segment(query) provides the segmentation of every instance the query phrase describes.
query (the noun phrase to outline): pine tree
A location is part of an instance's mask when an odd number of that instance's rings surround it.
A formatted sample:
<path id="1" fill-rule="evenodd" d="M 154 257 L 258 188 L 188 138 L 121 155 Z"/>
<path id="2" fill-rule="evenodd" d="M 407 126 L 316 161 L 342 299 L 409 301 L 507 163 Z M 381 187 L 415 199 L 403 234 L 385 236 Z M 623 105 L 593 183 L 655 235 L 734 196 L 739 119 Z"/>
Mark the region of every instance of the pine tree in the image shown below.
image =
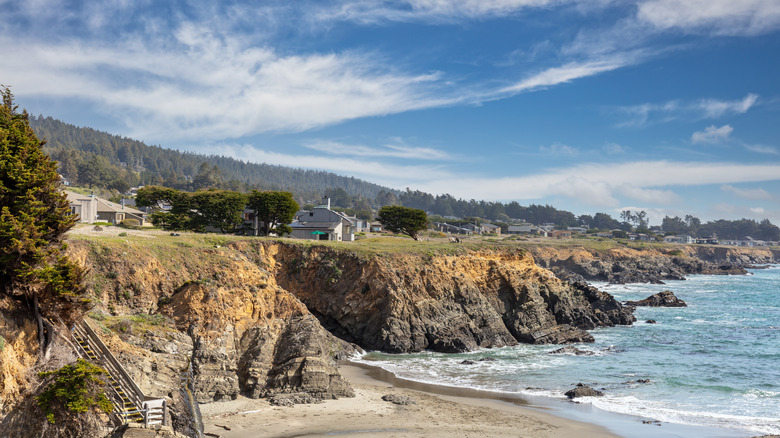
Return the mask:
<path id="1" fill-rule="evenodd" d="M 38 323 L 40 348 L 43 360 L 48 357 L 48 346 L 55 329 L 46 319 L 57 317 L 67 324 L 89 303 L 81 298 L 83 270 L 62 255 L 66 245 L 62 242 L 64 234 L 75 223 L 75 216 L 71 215 L 68 201 L 61 191 L 57 165 L 42 150 L 42 143 L 30 127 L 27 112 L 17 113 L 9 87 L 1 86 L 2 102 L 0 109 L 0 293 L 25 299 L 30 303 Z"/>

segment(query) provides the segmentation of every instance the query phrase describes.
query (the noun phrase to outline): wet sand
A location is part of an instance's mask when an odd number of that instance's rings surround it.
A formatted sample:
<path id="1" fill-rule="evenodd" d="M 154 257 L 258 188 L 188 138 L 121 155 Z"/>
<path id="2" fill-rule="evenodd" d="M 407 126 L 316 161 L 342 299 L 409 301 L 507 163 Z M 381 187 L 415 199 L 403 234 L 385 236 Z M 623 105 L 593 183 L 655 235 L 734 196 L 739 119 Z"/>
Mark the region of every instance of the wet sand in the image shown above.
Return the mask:
<path id="1" fill-rule="evenodd" d="M 366 437 L 560 437 L 588 438 L 617 436 L 598 426 L 562 418 L 527 406 L 519 399 L 498 400 L 480 391 L 422 384 L 396 379 L 382 370 L 345 364 L 340 366 L 340 373 L 351 382 L 357 397 L 331 400 L 316 404 L 276 407 L 264 400 L 257 400 L 241 397 L 233 401 L 200 405 L 206 432 L 228 438 L 271 437 L 315 437 L 344 435 Z M 407 405 L 398 405 L 382 400 L 382 396 L 389 394 L 408 397 L 416 403 Z"/>

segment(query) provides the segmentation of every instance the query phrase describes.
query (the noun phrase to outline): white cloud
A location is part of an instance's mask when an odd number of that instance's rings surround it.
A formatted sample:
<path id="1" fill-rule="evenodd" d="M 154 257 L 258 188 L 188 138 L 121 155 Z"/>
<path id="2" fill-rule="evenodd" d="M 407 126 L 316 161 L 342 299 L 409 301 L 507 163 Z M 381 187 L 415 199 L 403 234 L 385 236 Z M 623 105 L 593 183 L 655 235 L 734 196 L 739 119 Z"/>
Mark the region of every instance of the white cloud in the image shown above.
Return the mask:
<path id="1" fill-rule="evenodd" d="M 705 117 L 712 118 L 716 118 L 731 114 L 744 114 L 753 106 L 754 106 L 758 99 L 758 95 L 750 93 L 741 100 L 733 101 L 724 101 L 712 99 L 703 99 L 696 104 L 704 113 Z"/>
<path id="2" fill-rule="evenodd" d="M 622 126 L 639 126 L 649 123 L 656 123 L 667 122 L 682 118 L 697 118 L 701 119 L 716 118 L 732 115 L 745 113 L 757 103 L 759 95 L 750 93 L 743 98 L 738 100 L 703 99 L 685 102 L 678 100 L 673 100 L 661 103 L 646 103 L 618 108 L 618 112 L 630 117 L 619 125 Z"/>
<path id="3" fill-rule="evenodd" d="M 448 160 L 452 158 L 447 152 L 440 150 L 431 148 L 407 146 L 402 144 L 388 144 L 378 147 L 374 147 L 363 145 L 354 145 L 333 141 L 321 140 L 304 143 L 307 148 L 333 155 L 359 156 L 366 157 L 384 157 L 410 159 L 433 160 Z"/>
<path id="4" fill-rule="evenodd" d="M 698 131 L 693 133 L 691 139 L 692 143 L 719 143 L 728 140 L 730 135 L 733 131 L 733 128 L 729 125 L 725 125 L 718 127 L 711 125 L 712 126 L 706 127 L 704 131 Z"/>
<path id="5" fill-rule="evenodd" d="M 382 115 L 447 104 L 447 100 L 435 97 L 433 92 L 439 79 L 436 74 L 412 74 L 396 71 L 368 54 L 342 53 L 283 56 L 266 47 L 245 47 L 238 41 L 216 36 L 192 26 L 182 26 L 176 34 L 180 46 L 167 50 L 139 45 L 130 50 L 117 47 L 91 47 L 78 44 L 60 45 L 17 46 L 6 39 L 0 41 L 0 45 L 6 48 L 0 60 L 0 69 L 6 81 L 14 84 L 18 94 L 85 99 L 125 119 L 132 131 L 127 134 L 147 140 L 218 139 L 233 138 L 270 131 L 301 131 L 361 117 Z"/>
<path id="6" fill-rule="evenodd" d="M 506 93 L 515 93 L 529 91 L 569 82 L 578 79 L 617 69 L 628 64 L 629 60 L 623 60 L 616 58 L 611 59 L 589 61 L 587 62 L 571 62 L 562 66 L 550 68 L 529 77 L 501 90 Z"/>
<path id="7" fill-rule="evenodd" d="M 753 215 L 758 216 L 765 214 L 765 209 L 761 207 L 752 207 L 754 208 L 749 208 L 749 210 Z"/>
<path id="8" fill-rule="evenodd" d="M 720 187 L 722 191 L 731 193 L 737 196 L 737 197 L 754 200 L 768 200 L 772 199 L 772 195 L 765 190 L 761 188 L 751 189 L 742 189 L 735 187 L 731 185 L 724 185 Z"/>
<path id="9" fill-rule="evenodd" d="M 779 155 L 780 153 L 777 148 L 769 146 L 761 145 L 751 145 L 745 144 L 744 147 L 750 151 L 765 154 L 775 155 Z"/>
<path id="10" fill-rule="evenodd" d="M 432 193 L 448 193 L 468 199 L 517 200 L 531 200 L 554 196 L 563 196 L 595 206 L 617 207 L 617 196 L 624 196 L 641 202 L 654 203 L 667 203 L 679 201 L 678 195 L 666 188 L 677 186 L 695 186 L 713 184 L 730 184 L 780 180 L 780 164 L 747 165 L 743 164 L 654 161 L 614 164 L 588 163 L 520 177 L 486 178 L 464 177 L 441 179 L 431 178 L 421 183 L 421 188 Z"/>
<path id="11" fill-rule="evenodd" d="M 539 151 L 544 154 L 548 154 L 556 156 L 576 156 L 579 152 L 577 149 L 561 143 L 554 143 L 549 146 L 540 146 Z"/>
<path id="12" fill-rule="evenodd" d="M 622 154 L 626 152 L 626 148 L 622 146 L 619 144 L 612 142 L 610 142 L 605 144 L 602 148 L 602 150 L 606 153 L 610 155 L 613 155 Z"/>
<path id="13" fill-rule="evenodd" d="M 328 171 L 343 175 L 347 175 L 365 179 L 377 184 L 398 188 L 421 183 L 430 179 L 443 179 L 454 178 L 453 174 L 440 165 L 433 164 L 419 165 L 396 165 L 360 158 L 334 157 L 318 155 L 294 154 L 287 154 L 264 150 L 245 144 L 218 144 L 208 147 L 200 148 L 200 153 L 224 155 L 249 162 L 262 163 L 292 167 Z"/>
<path id="14" fill-rule="evenodd" d="M 313 9 L 311 19 L 317 22 L 350 21 L 367 24 L 372 24 L 384 22 L 415 22 L 448 23 L 464 20 L 470 20 L 512 15 L 525 9 L 538 8 L 547 8 L 573 2 L 575 0 L 392 0 L 379 2 L 368 0 L 351 0 L 342 2 L 334 6 L 328 5 Z"/>
<path id="15" fill-rule="evenodd" d="M 702 33 L 720 35 L 757 35 L 772 32 L 780 28 L 780 2 L 773 0 L 649 0 L 639 2 L 637 14 L 638 19 L 651 24 L 661 30 L 677 29 L 689 33 Z"/>

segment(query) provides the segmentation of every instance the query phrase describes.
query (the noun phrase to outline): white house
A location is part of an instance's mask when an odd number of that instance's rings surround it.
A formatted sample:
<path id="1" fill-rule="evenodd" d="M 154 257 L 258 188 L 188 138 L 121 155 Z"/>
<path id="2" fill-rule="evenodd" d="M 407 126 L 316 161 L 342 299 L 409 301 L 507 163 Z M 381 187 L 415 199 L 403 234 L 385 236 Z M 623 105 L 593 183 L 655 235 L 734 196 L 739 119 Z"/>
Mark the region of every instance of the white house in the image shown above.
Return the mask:
<path id="1" fill-rule="evenodd" d="M 672 236 L 664 236 L 664 243 L 673 243 L 688 244 L 692 244 L 696 241 L 693 237 L 686 235 L 676 235 Z"/>

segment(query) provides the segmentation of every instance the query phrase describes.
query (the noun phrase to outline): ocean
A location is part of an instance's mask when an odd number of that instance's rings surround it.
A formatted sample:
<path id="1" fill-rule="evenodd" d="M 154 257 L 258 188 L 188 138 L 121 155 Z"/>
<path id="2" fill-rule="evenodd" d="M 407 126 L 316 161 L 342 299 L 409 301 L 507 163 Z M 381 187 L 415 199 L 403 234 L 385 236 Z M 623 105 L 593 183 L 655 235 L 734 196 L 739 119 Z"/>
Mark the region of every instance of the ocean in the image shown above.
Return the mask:
<path id="1" fill-rule="evenodd" d="M 590 404 L 593 409 L 634 416 L 667 424 L 704 426 L 700 436 L 711 436 L 711 430 L 723 431 L 723 436 L 744 436 L 780 433 L 780 264 L 766 269 L 752 270 L 748 276 L 695 276 L 661 285 L 639 284 L 622 285 L 592 284 L 622 301 L 642 299 L 657 292 L 669 289 L 689 305 L 683 308 L 660 308 L 638 307 L 635 313 L 638 322 L 633 325 L 597 329 L 592 331 L 596 343 L 574 345 L 592 355 L 549 354 L 562 346 L 522 345 L 457 354 L 425 352 L 413 354 L 387 354 L 370 352 L 357 361 L 383 368 L 403 379 L 557 400 L 565 400 L 564 393 L 580 381 L 605 392 L 605 396 L 577 399 L 579 404 Z M 465 359 L 475 364 L 462 364 Z"/>

